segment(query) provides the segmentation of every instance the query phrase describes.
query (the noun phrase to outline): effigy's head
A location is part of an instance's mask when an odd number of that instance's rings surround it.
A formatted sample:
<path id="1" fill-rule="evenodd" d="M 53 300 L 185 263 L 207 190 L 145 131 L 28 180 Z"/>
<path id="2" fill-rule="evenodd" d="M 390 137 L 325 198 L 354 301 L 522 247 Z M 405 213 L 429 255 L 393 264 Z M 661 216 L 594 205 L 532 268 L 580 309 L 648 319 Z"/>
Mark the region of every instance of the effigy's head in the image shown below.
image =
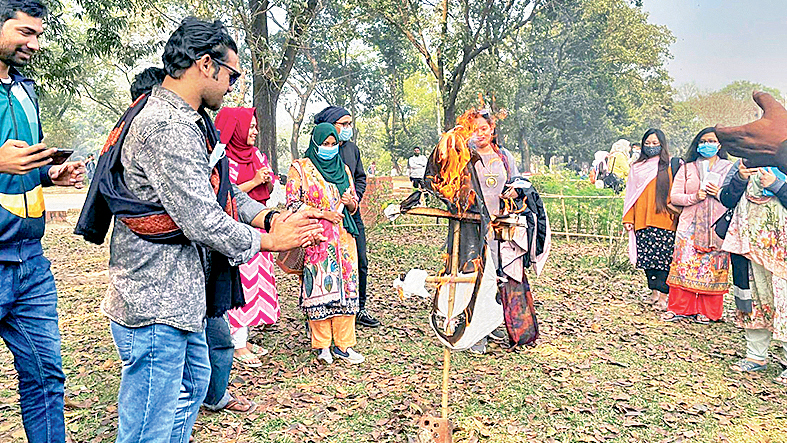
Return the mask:
<path id="1" fill-rule="evenodd" d="M 467 166 L 472 156 L 470 145 L 471 140 L 476 130 L 476 124 L 475 119 L 477 112 L 472 109 L 458 117 L 455 127 L 443 134 L 430 159 L 436 167 L 427 173 L 427 178 L 433 191 L 439 194 L 461 211 L 466 211 L 475 201 L 475 193 L 472 188 L 472 181 Z"/>

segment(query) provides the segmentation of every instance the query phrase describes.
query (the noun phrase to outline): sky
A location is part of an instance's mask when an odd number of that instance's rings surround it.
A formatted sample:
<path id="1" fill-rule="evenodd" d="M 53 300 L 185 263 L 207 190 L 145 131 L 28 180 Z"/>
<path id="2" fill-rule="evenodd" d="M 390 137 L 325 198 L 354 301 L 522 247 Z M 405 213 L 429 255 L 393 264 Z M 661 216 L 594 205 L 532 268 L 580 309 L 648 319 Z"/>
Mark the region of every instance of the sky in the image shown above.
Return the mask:
<path id="1" fill-rule="evenodd" d="M 670 47 L 673 58 L 667 65 L 676 87 L 693 82 L 702 90 L 716 90 L 736 80 L 748 80 L 778 89 L 787 96 L 787 0 L 643 0 L 643 7 L 650 15 L 650 23 L 666 25 L 672 32 L 677 41 Z"/>

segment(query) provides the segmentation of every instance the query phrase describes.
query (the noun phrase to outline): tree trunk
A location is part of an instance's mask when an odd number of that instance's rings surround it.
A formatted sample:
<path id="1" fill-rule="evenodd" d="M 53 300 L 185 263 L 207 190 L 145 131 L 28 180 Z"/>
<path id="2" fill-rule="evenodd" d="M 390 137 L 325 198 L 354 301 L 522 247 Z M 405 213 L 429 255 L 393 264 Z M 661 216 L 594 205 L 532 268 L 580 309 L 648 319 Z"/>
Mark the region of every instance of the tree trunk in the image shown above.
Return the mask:
<path id="1" fill-rule="evenodd" d="M 301 122 L 293 122 L 292 129 L 292 133 L 290 147 L 290 151 L 292 160 L 298 159 L 300 154 L 299 153 L 298 145 Z"/>
<path id="2" fill-rule="evenodd" d="M 531 153 L 529 145 L 525 137 L 525 133 L 524 129 L 519 131 L 518 143 L 520 154 L 521 162 L 523 167 L 522 172 L 531 172 Z"/>
<path id="3" fill-rule="evenodd" d="M 276 151 L 276 109 L 280 91 L 273 85 L 261 74 L 255 73 L 253 86 L 254 94 L 253 104 L 256 109 L 259 133 L 257 140 L 257 145 L 260 151 L 267 156 L 274 173 L 278 175 L 279 171 L 278 158 Z"/>
<path id="4" fill-rule="evenodd" d="M 444 99 L 443 106 L 443 131 L 446 132 L 454 128 L 456 124 L 456 105 L 455 100 Z"/>

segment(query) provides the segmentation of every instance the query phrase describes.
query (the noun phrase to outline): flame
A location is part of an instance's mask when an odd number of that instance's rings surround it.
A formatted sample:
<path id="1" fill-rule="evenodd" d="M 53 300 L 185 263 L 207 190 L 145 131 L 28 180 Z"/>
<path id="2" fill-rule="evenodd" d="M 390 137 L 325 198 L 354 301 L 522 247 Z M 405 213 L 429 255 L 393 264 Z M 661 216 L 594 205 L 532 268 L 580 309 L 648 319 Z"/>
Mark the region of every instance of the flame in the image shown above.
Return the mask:
<path id="1" fill-rule="evenodd" d="M 472 183 L 467 167 L 471 154 L 468 142 L 477 128 L 473 119 L 478 115 L 475 109 L 470 109 L 457 119 L 457 123 L 455 127 L 444 134 L 435 149 L 436 153 L 435 161 L 439 166 L 439 172 L 437 176 L 429 177 L 432 181 L 432 188 L 457 206 L 460 211 L 465 212 L 475 201 L 475 192 L 472 188 Z"/>

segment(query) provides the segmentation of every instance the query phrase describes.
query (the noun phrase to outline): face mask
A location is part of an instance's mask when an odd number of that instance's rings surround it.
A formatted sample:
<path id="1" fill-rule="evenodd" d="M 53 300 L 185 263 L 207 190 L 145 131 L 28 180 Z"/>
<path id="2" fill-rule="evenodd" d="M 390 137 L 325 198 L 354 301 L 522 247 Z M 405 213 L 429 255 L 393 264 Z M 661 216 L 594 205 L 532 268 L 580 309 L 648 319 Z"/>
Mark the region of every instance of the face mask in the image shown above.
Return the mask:
<path id="1" fill-rule="evenodd" d="M 338 153 L 340 145 L 336 144 L 332 146 L 324 146 L 322 145 L 318 146 L 317 156 L 324 160 L 330 160 L 334 158 Z"/>
<path id="2" fill-rule="evenodd" d="M 720 146 L 718 143 L 713 143 L 707 142 L 709 143 L 699 143 L 697 150 L 698 154 L 705 158 L 709 158 L 714 156 L 718 153 Z"/>
<path id="3" fill-rule="evenodd" d="M 640 156 L 640 150 L 632 150 L 632 157 L 636 159 L 637 158 Z"/>
<path id="4" fill-rule="evenodd" d="M 353 128 L 351 127 L 343 127 L 338 135 L 339 141 L 350 141 L 353 135 Z"/>
<path id="5" fill-rule="evenodd" d="M 656 145 L 658 146 L 643 146 L 641 150 L 646 156 L 650 158 L 655 156 L 659 154 L 661 150 L 661 145 Z"/>

